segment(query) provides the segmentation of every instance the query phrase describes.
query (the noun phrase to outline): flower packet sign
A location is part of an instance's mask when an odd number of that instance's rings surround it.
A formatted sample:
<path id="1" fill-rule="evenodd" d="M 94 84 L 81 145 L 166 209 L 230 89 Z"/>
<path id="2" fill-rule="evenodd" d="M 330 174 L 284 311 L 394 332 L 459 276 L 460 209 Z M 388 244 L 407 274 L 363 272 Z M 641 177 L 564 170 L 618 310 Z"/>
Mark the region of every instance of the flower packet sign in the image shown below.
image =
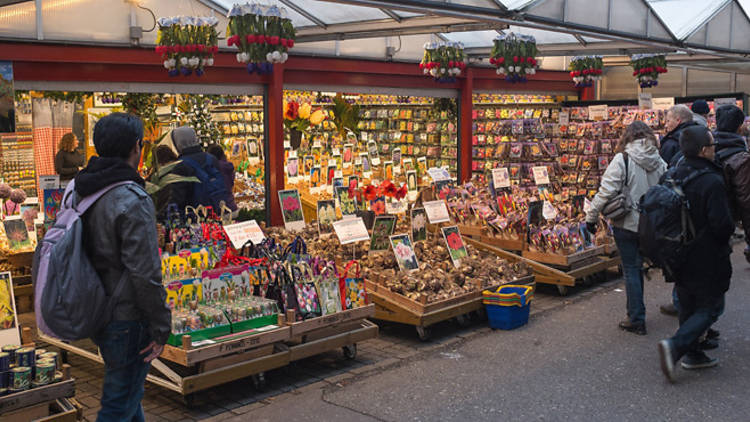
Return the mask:
<path id="1" fill-rule="evenodd" d="M 14 292 L 13 289 L 12 277 L 10 272 L 2 272 L 0 275 L 0 345 L 21 344 L 19 328 L 17 322 L 17 316 Z"/>
<path id="2" fill-rule="evenodd" d="M 262 243 L 265 238 L 263 231 L 255 220 L 252 220 L 223 226 L 225 233 L 226 233 L 235 249 L 241 249 L 249 240 L 255 245 Z"/>
<path id="3" fill-rule="evenodd" d="M 44 212 L 45 221 L 54 221 L 59 210 L 61 206 L 62 200 L 64 193 L 64 189 L 58 189 L 48 189 L 44 190 L 43 194 L 43 198 Z"/>
<path id="4" fill-rule="evenodd" d="M 281 206 L 283 218 L 286 230 L 297 231 L 304 229 L 305 225 L 304 215 L 302 209 L 299 193 L 297 189 L 292 189 L 290 190 L 286 190 L 278 191 L 279 202 Z"/>
<path id="5" fill-rule="evenodd" d="M 318 227 L 319 235 L 324 235 L 333 233 L 333 223 L 336 219 L 335 200 L 331 199 L 332 200 L 321 200 L 317 202 L 317 207 Z"/>
<path id="6" fill-rule="evenodd" d="M 427 220 L 426 213 L 424 208 L 413 208 L 411 211 L 411 220 L 412 238 L 413 242 L 423 241 L 427 239 L 427 233 L 426 228 Z"/>
<path id="7" fill-rule="evenodd" d="M 423 204 L 429 223 L 434 224 L 445 222 L 451 222 L 450 217 L 447 206 L 443 200 L 432 201 L 424 202 Z"/>
<path id="8" fill-rule="evenodd" d="M 492 171 L 492 177 L 494 188 L 495 190 L 499 189 L 510 188 L 510 182 L 509 173 L 507 168 L 493 168 Z"/>
<path id="9" fill-rule="evenodd" d="M 370 163 L 374 166 L 379 166 L 380 164 L 380 160 L 377 145 L 378 144 L 374 141 L 369 141 L 367 145 L 368 152 L 370 160 Z M 369 171 L 366 168 L 365 171 Z"/>
<path id="10" fill-rule="evenodd" d="M 201 278 L 189 278 L 187 279 L 170 281 L 165 287 L 166 295 L 166 304 L 172 309 L 182 307 L 186 307 L 192 301 L 203 302 L 203 288 L 201 282 Z"/>
<path id="11" fill-rule="evenodd" d="M 390 237 L 390 242 L 400 269 L 403 271 L 413 271 L 419 269 L 419 264 L 413 249 L 411 241 L 407 234 L 402 234 L 398 235 L 394 235 Z"/>
<path id="12" fill-rule="evenodd" d="M 532 172 L 534 180 L 536 185 L 549 185 L 550 183 L 549 174 L 548 170 L 546 166 L 536 166 L 532 168 Z"/>
<path id="13" fill-rule="evenodd" d="M 364 223 L 361 217 L 356 217 L 354 218 L 343 219 L 333 223 L 334 230 L 341 244 L 344 245 L 361 241 L 369 240 L 370 236 Z"/>
<path id="14" fill-rule="evenodd" d="M 442 168 L 434 168 L 434 167 L 427 170 L 428 175 L 430 176 L 433 182 L 438 182 L 446 180 L 452 180 L 450 173 L 446 169 Z"/>
<path id="15" fill-rule="evenodd" d="M 213 301 L 224 300 L 229 300 L 230 296 L 246 296 L 254 294 L 250 282 L 251 279 L 249 267 L 246 264 L 241 266 L 236 266 L 204 271 L 202 275 L 201 281 L 204 299 Z"/>
<path id="16" fill-rule="evenodd" d="M 369 251 L 372 252 L 383 251 L 388 250 L 390 243 L 389 238 L 393 233 L 396 223 L 396 217 L 391 215 L 384 216 L 377 216 L 374 221 L 373 225 Z"/>
<path id="17" fill-rule="evenodd" d="M 468 253 L 457 226 L 450 226 L 441 228 L 442 233 L 447 246 L 452 263 L 455 267 L 459 267 L 461 259 L 467 257 Z"/>

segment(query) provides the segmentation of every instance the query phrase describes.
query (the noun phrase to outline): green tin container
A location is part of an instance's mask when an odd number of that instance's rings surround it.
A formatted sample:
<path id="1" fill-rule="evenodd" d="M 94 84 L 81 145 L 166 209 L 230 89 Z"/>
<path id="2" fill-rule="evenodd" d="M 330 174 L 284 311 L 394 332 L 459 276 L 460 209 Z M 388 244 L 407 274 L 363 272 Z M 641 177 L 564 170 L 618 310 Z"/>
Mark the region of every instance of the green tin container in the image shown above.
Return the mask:
<path id="1" fill-rule="evenodd" d="M 28 390 L 31 386 L 31 382 L 32 376 L 30 367 L 18 367 L 11 370 L 11 390 L 14 392 Z"/>
<path id="2" fill-rule="evenodd" d="M 54 362 L 41 362 L 36 365 L 36 368 L 34 381 L 36 385 L 45 385 L 53 382 L 55 375 L 55 367 Z"/>

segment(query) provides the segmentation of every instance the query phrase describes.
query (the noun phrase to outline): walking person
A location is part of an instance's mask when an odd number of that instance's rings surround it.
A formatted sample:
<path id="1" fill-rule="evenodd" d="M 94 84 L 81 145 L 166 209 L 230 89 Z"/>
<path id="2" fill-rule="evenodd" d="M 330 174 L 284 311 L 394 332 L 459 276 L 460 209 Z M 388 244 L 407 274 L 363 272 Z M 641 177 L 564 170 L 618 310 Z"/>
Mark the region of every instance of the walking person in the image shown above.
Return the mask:
<path id="1" fill-rule="evenodd" d="M 660 156 L 657 146 L 657 140 L 651 128 L 641 121 L 636 121 L 627 127 L 619 142 L 617 153 L 604 173 L 599 190 L 592 202 L 586 217 L 587 228 L 592 233 L 596 232 L 600 215 L 607 205 L 621 193 L 629 200 L 628 208 L 620 219 L 611 221 L 615 239 L 622 261 L 625 279 L 627 299 L 627 318 L 619 323 L 619 327 L 626 331 L 641 335 L 646 335 L 645 310 L 643 295 L 643 283 L 642 258 L 639 253 L 638 236 L 638 228 L 639 214 L 635 205 L 643 194 L 652 186 L 658 183 L 667 166 Z"/>
<path id="2" fill-rule="evenodd" d="M 694 120 L 694 116 L 691 110 L 683 104 L 672 106 L 667 112 L 665 126 L 667 133 L 661 140 L 659 153 L 664 161 L 671 167 L 676 160 L 675 157 L 680 151 L 679 142 L 680 138 L 680 134 L 685 128 L 698 125 Z"/>
<path id="3" fill-rule="evenodd" d="M 72 133 L 67 133 L 61 137 L 58 147 L 58 151 L 55 156 L 54 163 L 56 173 L 59 174 L 61 186 L 66 186 L 69 181 L 73 179 L 82 168 L 83 164 L 83 156 L 76 151 L 79 144 L 77 137 Z"/>
<path id="4" fill-rule="evenodd" d="M 171 314 L 165 302 L 166 293 L 162 284 L 154 205 L 144 189 L 145 183 L 137 171 L 143 144 L 143 124 L 136 116 L 122 113 L 113 113 L 99 120 L 94 128 L 93 139 L 98 157 L 92 157 L 87 166 L 75 178 L 75 192 L 79 198 L 88 196 L 114 183 L 125 181 L 135 182 L 113 188 L 102 196 L 83 216 L 83 246 L 102 281 L 108 296 L 112 296 L 118 283 L 125 283 L 114 308 L 111 321 L 92 339 L 98 346 L 105 365 L 105 372 L 100 410 L 97 421 L 145 421 L 141 405 L 145 379 L 152 361 L 160 355 L 171 331 Z"/>
<path id="5" fill-rule="evenodd" d="M 719 317 L 724 309 L 724 295 L 729 287 L 732 271 L 730 259 L 731 249 L 729 242 L 735 226 L 730 213 L 728 197 L 721 168 L 714 162 L 716 143 L 708 128 L 697 126 L 685 129 L 681 135 L 680 146 L 685 157 L 676 168 L 670 170 L 668 176 L 675 180 L 685 180 L 693 175 L 691 182 L 682 186 L 688 205 L 688 213 L 695 232 L 695 237 L 688 245 L 681 266 L 675 269 L 675 287 L 679 301 L 679 328 L 672 338 L 661 340 L 658 345 L 662 371 L 670 383 L 675 381 L 675 364 L 682 359 L 681 366 L 685 369 L 697 369 L 715 366 L 719 360 L 709 357 L 700 347 L 700 338 Z"/>

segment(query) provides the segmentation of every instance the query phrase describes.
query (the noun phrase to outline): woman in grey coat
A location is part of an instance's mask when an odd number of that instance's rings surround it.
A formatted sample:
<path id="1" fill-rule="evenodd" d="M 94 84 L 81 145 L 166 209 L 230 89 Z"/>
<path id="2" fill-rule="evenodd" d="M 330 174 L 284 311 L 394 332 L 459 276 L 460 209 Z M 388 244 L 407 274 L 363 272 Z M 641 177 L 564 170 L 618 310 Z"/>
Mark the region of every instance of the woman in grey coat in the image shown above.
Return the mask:
<path id="1" fill-rule="evenodd" d="M 652 186 L 656 185 L 668 167 L 659 155 L 658 142 L 651 128 L 641 121 L 636 121 L 627 127 L 620 140 L 616 154 L 603 175 L 599 190 L 592 202 L 586 217 L 587 226 L 592 233 L 596 231 L 601 211 L 607 203 L 621 192 L 627 193 L 633 205 L 631 210 L 622 218 L 611 222 L 615 239 L 622 261 L 625 279 L 627 300 L 627 318 L 618 325 L 621 329 L 641 335 L 646 334 L 643 288 L 642 258 L 639 253 L 638 234 L 638 225 L 639 215 L 637 207 L 640 198 Z"/>

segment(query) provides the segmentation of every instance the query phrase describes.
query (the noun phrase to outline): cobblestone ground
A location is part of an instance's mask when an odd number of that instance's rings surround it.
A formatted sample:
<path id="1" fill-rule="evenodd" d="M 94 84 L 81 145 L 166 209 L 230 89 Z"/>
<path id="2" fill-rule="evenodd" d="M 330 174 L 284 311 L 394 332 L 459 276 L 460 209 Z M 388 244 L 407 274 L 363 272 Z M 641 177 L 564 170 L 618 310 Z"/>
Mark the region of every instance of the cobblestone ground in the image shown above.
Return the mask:
<path id="1" fill-rule="evenodd" d="M 147 421 L 163 421 L 224 420 L 241 416 L 250 417 L 254 411 L 293 396 L 338 385 L 344 385 L 356 378 L 374 375 L 386 369 L 420 358 L 420 354 L 454 346 L 470 338 L 491 332 L 486 322 L 474 321 L 467 327 L 461 327 L 454 321 L 447 321 L 433 326 L 431 339 L 425 343 L 419 340 L 413 327 L 377 321 L 381 332 L 378 338 L 359 343 L 357 357 L 352 360 L 345 359 L 340 351 L 330 352 L 293 363 L 289 366 L 266 373 L 266 387 L 260 390 L 256 389 L 250 377 L 197 393 L 193 408 L 188 408 L 180 395 L 147 382 L 143 404 Z M 102 380 L 104 372 L 102 365 L 70 353 L 69 358 L 73 376 L 76 380 L 76 398 L 82 407 L 85 420 L 94 421 L 99 408 Z M 556 289 L 549 286 L 539 286 L 532 307 L 532 318 L 541 313 L 585 298 L 617 283 L 619 279 L 586 287 L 576 287 L 565 297 L 560 297 Z M 55 350 L 51 345 L 46 349 Z"/>

